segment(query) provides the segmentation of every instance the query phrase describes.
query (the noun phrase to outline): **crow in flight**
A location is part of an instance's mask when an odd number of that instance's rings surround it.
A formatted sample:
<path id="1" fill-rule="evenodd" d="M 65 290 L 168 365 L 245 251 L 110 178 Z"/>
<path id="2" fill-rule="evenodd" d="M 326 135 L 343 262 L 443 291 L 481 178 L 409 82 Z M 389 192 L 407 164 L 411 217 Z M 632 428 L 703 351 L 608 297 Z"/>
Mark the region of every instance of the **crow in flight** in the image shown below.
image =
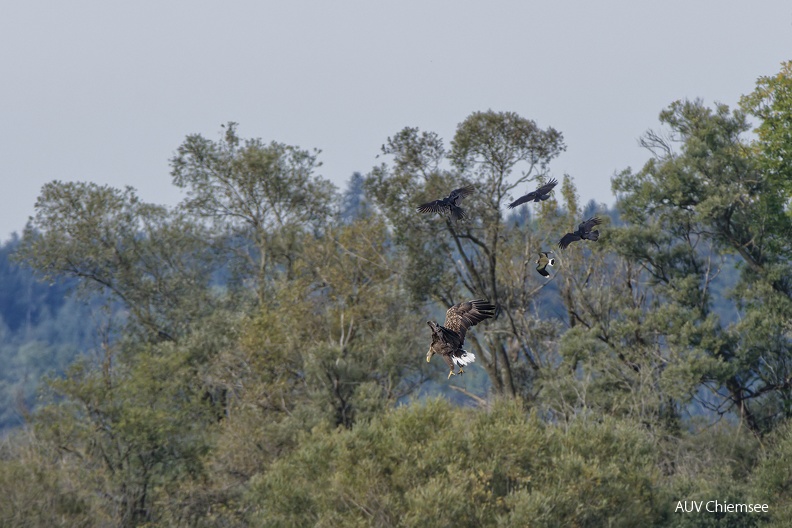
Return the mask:
<path id="1" fill-rule="evenodd" d="M 585 240 L 597 241 L 599 236 L 599 230 L 592 230 L 593 227 L 601 224 L 601 220 L 597 217 L 593 217 L 579 224 L 577 231 L 565 234 L 559 242 L 559 248 L 564 249 L 571 243 L 582 239 Z"/>
<path id="2" fill-rule="evenodd" d="M 537 202 L 547 200 L 551 191 L 558 183 L 556 179 L 551 179 L 548 183 L 529 193 L 519 198 L 507 206 L 511 209 L 529 201 Z"/>
<path id="3" fill-rule="evenodd" d="M 472 184 L 468 186 L 453 190 L 448 197 L 419 205 L 417 211 L 424 213 L 437 213 L 442 214 L 447 211 L 458 221 L 466 217 L 465 211 L 460 207 L 461 199 L 466 196 L 470 195 L 475 188 Z"/>

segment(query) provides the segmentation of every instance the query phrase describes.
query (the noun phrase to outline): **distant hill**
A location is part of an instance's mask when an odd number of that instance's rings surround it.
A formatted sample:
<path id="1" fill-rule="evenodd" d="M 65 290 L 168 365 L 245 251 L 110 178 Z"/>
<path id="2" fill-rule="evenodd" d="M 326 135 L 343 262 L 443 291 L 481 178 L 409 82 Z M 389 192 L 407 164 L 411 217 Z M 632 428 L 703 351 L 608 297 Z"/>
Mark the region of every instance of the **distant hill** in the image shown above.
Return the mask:
<path id="1" fill-rule="evenodd" d="M 65 281 L 49 284 L 38 280 L 32 270 L 13 261 L 11 257 L 21 240 L 14 236 L 0 246 L 0 366 L 0 433 L 21 424 L 25 413 L 35 405 L 36 391 L 43 376 L 47 374 L 59 374 L 80 354 L 92 348 L 96 341 L 96 319 L 92 314 L 96 311 L 97 303 L 91 306 L 87 300 L 77 298 L 70 294 L 75 285 L 74 281 Z"/>

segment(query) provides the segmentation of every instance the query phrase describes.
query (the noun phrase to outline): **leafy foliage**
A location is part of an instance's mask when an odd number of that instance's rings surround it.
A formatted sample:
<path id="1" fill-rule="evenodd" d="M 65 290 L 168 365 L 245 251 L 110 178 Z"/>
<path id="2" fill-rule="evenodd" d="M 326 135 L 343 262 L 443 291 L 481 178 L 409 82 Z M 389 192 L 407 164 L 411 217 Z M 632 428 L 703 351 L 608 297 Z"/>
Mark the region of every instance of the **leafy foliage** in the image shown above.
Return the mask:
<path id="1" fill-rule="evenodd" d="M 415 301 L 438 300 L 444 309 L 467 298 L 484 298 L 500 308 L 500 321 L 480 339 L 475 334 L 470 336 L 471 345 L 486 370 L 493 390 L 500 395 L 530 395 L 530 380 L 534 378 L 543 359 L 528 344 L 536 318 L 524 309 L 542 285 L 529 265 L 543 241 L 532 234 L 526 225 L 513 227 L 504 223 L 502 211 L 518 185 L 544 176 L 547 164 L 565 148 L 561 134 L 551 128 L 543 131 L 532 121 L 512 112 L 475 112 L 459 125 L 449 153 L 443 148 L 442 141 L 436 134 L 405 128 L 383 145 L 383 153 L 393 157 L 393 168 L 383 165 L 374 169 L 367 179 L 366 188 L 394 228 L 395 241 L 408 258 L 405 281 Z M 415 206 L 468 184 L 475 185 L 476 193 L 465 200 L 476 214 L 470 221 L 456 222 L 449 218 L 440 219 L 415 214 Z M 553 201 L 542 204 L 543 210 L 552 216 Z M 442 162 L 451 161 L 456 170 L 442 169 Z M 546 224 L 533 224 L 541 229 Z"/>
<path id="2" fill-rule="evenodd" d="M 510 112 L 474 112 L 460 123 L 447 151 L 439 135 L 405 127 L 382 146 L 386 162 L 352 178 L 342 194 L 319 174 L 319 152 L 240 136 L 231 122 L 217 141 L 189 135 L 171 161 L 173 182 L 188 194 L 175 209 L 142 202 L 132 189 L 55 181 L 44 187 L 25 237 L 0 248 L 0 339 L 2 418 L 8 422 L 15 393 L 27 404 L 34 382 L 51 367 L 36 409 L 19 412 L 28 422 L 0 443 L 0 524 L 62 526 L 732 526 L 786 526 L 792 506 L 789 490 L 790 355 L 792 219 L 788 213 L 787 146 L 789 64 L 777 76 L 761 78 L 737 111 L 696 101 L 675 101 L 660 114 L 661 131 L 648 131 L 641 141 L 652 156 L 638 172 L 627 169 L 613 178 L 616 209 L 579 198 L 572 177 L 564 174 L 549 200 L 506 211 L 505 204 L 549 178 L 551 162 L 566 149 L 560 132 Z M 430 339 L 424 320 L 441 318 L 448 305 L 481 297 L 498 306 L 496 318 L 480 323 L 466 338 L 479 360 L 464 376 L 447 383 L 442 367 L 422 361 Z M 601 238 L 559 250 L 549 279 L 534 272 L 535 257 L 591 215 L 601 217 Z M 471 183 L 477 191 L 464 199 L 471 216 L 463 221 L 416 213 L 416 206 Z M 770 504 L 768 514 L 681 514 L 677 501 L 712 500 Z M 40 285 L 20 263 L 27 264 L 56 285 Z M 749 114 L 760 119 L 754 138 L 747 138 Z M 95 328 L 77 323 L 104 312 Z M 65 299 L 67 286 L 89 295 Z"/>
<path id="3" fill-rule="evenodd" d="M 653 450 L 641 433 L 628 425 L 615 423 L 595 424 L 574 423 L 566 427 L 544 425 L 536 416 L 526 416 L 517 402 L 498 401 L 489 412 L 455 408 L 436 400 L 388 412 L 350 431 L 315 430 L 296 451 L 274 463 L 267 473 L 254 478 L 246 499 L 253 509 L 252 522 L 264 525 L 331 525 L 424 526 L 605 525 L 630 526 L 659 514 L 656 495 L 659 475 L 653 468 Z"/>

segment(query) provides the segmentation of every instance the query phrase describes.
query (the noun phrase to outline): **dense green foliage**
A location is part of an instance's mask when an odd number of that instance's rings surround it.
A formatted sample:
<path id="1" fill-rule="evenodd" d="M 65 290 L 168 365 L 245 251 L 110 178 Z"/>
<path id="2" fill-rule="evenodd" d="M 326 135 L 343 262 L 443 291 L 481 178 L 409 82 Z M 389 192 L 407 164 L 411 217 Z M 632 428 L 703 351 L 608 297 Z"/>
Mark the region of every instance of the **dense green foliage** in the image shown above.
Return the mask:
<path id="1" fill-rule="evenodd" d="M 552 161 L 566 150 L 561 132 L 510 112 L 474 112 L 460 123 L 448 149 L 437 134 L 407 127 L 385 140 L 384 162 L 365 175 L 354 174 L 343 194 L 319 174 L 319 153 L 280 143 L 241 139 L 230 122 L 217 140 L 189 135 L 171 160 L 173 182 L 187 197 L 174 209 L 141 202 L 133 190 L 55 181 L 44 187 L 24 237 L 5 246 L 2 339 L 1 351 L 12 367 L 2 380 L 4 398 L 26 388 L 17 365 L 29 365 L 33 383 L 47 365 L 57 373 L 46 380 L 39 404 L 0 446 L 0 521 L 3 526 L 785 526 L 792 512 L 792 373 L 790 363 L 792 308 L 792 223 L 787 152 L 792 152 L 788 131 L 790 66 L 774 77 L 762 78 L 737 110 L 690 101 L 676 101 L 660 114 L 661 131 L 649 131 L 642 140 L 652 156 L 638 172 L 627 169 L 613 179 L 616 208 L 581 203 L 572 178 L 564 174 L 551 199 L 506 213 L 506 203 L 550 178 Z M 450 303 L 484 297 L 498 306 L 497 316 L 471 329 L 465 343 L 479 358 L 466 374 L 446 382 L 444 364 L 423 361 L 430 341 L 426 319 L 441 320 Z M 595 213 L 603 219 L 599 242 L 577 242 L 557 253 L 550 280 L 533 270 L 537 252 L 554 248 L 561 236 Z M 416 213 L 414 206 L 469 183 L 478 190 L 465 200 L 469 221 Z M 679 503 L 710 501 L 769 504 L 767 513 L 681 513 Z M 23 265 L 86 294 L 80 302 L 36 283 Z M 94 312 L 118 314 L 107 327 L 81 327 L 95 339 L 67 335 Z M 748 139 L 749 115 L 758 119 L 756 136 Z"/>

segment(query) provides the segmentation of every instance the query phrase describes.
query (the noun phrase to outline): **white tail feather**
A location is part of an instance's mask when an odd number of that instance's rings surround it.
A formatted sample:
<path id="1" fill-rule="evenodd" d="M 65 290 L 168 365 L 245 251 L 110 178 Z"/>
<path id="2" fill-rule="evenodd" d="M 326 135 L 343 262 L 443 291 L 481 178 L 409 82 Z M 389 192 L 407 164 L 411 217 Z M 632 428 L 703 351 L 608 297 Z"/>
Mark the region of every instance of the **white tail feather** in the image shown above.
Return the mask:
<path id="1" fill-rule="evenodd" d="M 474 354 L 466 351 L 461 357 L 453 356 L 453 361 L 460 366 L 464 366 L 474 362 L 476 358 Z"/>
<path id="2" fill-rule="evenodd" d="M 548 265 L 550 266 L 554 266 L 555 260 L 556 259 L 552 258 L 550 259 L 549 260 Z"/>

